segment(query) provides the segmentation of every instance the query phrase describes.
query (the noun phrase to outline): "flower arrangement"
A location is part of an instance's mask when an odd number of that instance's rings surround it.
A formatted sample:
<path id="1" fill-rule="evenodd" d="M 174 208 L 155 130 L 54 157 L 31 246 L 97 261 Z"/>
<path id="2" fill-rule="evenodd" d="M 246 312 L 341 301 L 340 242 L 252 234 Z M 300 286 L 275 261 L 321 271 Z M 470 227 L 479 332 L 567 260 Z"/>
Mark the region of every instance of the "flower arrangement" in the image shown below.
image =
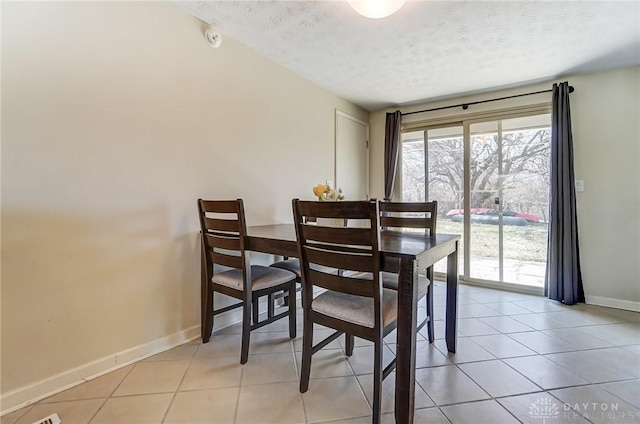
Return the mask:
<path id="1" fill-rule="evenodd" d="M 341 189 L 336 190 L 327 185 L 323 184 L 318 184 L 313 187 L 313 193 L 317 197 L 319 201 L 339 201 L 344 200 L 344 196 Z"/>

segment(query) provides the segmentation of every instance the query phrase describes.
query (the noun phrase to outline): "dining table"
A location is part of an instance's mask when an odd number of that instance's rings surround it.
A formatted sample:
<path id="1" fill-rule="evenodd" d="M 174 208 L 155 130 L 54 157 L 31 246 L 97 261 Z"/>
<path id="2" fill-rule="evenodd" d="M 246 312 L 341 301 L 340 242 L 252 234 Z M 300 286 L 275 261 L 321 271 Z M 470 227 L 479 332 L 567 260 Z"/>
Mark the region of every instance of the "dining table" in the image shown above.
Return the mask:
<path id="1" fill-rule="evenodd" d="M 456 352 L 458 275 L 458 255 L 460 236 L 451 234 L 439 234 L 431 235 L 421 232 L 380 230 L 380 258 L 382 271 L 399 273 L 398 294 L 396 355 L 395 405 L 396 423 L 412 424 L 414 414 L 417 310 L 418 292 L 418 273 L 447 257 L 446 288 L 445 338 L 448 352 Z M 293 224 L 273 224 L 275 225 L 248 226 L 245 242 L 245 249 L 252 251 L 288 257 L 298 257 L 295 229 Z"/>

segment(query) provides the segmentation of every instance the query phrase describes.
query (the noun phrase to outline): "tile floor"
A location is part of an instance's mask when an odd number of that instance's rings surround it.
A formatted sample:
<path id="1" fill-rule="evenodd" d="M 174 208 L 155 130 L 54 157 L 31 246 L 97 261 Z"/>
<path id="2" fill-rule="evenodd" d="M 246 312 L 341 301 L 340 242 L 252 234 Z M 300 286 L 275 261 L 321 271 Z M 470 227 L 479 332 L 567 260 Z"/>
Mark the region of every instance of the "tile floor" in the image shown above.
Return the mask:
<path id="1" fill-rule="evenodd" d="M 430 345 L 421 331 L 417 345 L 415 423 L 498 423 L 640 423 L 640 313 L 585 305 L 569 307 L 538 297 L 469 286 L 460 286 L 458 353 L 448 355 L 443 338 L 445 289 L 443 283 L 435 283 L 436 342 Z M 249 362 L 243 366 L 239 365 L 240 327 L 236 325 L 216 333 L 208 344 L 192 342 L 82 384 L 1 418 L 1 424 L 29 424 L 56 411 L 64 423 L 119 424 L 278 423 L 369 423 L 372 388 L 372 348 L 370 343 L 358 339 L 353 357 L 347 359 L 343 352 L 343 339 L 334 342 L 314 356 L 309 392 L 301 395 L 298 390 L 302 332 L 294 342 L 288 338 L 286 321 L 282 320 L 253 332 Z M 392 423 L 394 375 L 384 381 L 383 423 Z M 387 337 L 386 360 L 394 355 L 394 333 Z M 317 328 L 319 336 L 329 330 Z"/>

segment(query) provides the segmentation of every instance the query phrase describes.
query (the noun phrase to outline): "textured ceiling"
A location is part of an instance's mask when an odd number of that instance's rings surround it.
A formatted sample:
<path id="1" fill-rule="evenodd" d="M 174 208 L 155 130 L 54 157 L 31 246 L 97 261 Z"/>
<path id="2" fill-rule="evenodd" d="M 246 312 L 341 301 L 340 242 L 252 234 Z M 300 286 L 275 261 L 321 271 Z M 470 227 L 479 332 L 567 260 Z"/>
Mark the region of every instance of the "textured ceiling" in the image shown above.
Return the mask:
<path id="1" fill-rule="evenodd" d="M 609 69 L 640 63 L 640 2 L 597 1 L 593 2 L 483 1 L 409 1 L 395 14 L 387 18 L 375 20 L 359 16 L 345 1 L 175 1 L 174 4 L 221 31 L 224 35 L 237 40 L 315 83 L 370 110 L 486 91 L 561 77 L 565 75 Z"/>

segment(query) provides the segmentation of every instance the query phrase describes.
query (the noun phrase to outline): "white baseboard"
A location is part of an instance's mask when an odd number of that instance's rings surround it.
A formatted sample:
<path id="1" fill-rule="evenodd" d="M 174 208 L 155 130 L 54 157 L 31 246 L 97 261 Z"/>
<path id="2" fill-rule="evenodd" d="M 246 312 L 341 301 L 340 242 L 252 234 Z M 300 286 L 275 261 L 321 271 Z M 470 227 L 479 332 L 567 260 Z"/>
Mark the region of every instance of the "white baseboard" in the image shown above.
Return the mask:
<path id="1" fill-rule="evenodd" d="M 3 394 L 0 400 L 2 407 L 1 416 L 29 405 L 42 399 L 58 393 L 128 365 L 132 363 L 149 357 L 198 338 L 200 334 L 200 325 L 189 328 L 138 346 L 122 351 L 63 372 L 32 384 L 27 385 Z"/>
<path id="2" fill-rule="evenodd" d="M 476 280 L 471 281 L 460 279 L 460 284 L 470 285 L 496 289 L 506 291 L 510 291 L 544 296 L 544 289 L 540 287 L 520 286 L 516 284 L 498 283 L 486 281 Z M 615 308 L 618 309 L 640 312 L 640 302 L 637 302 L 606 297 L 585 295 L 585 303 L 592 305 Z M 436 281 L 446 281 L 446 278 L 443 278 Z"/>
<path id="3" fill-rule="evenodd" d="M 45 398 L 69 389 L 78 385 L 134 363 L 188 342 L 199 338 L 201 334 L 201 325 L 196 325 L 181 331 L 91 362 L 42 380 L 5 393 L 0 396 L 1 416 L 15 411 Z M 215 317 L 213 333 L 242 321 L 242 310 L 238 309 L 223 313 Z M 266 298 L 260 302 L 260 310 L 266 310 Z"/>
<path id="4" fill-rule="evenodd" d="M 585 296 L 587 304 L 614 308 L 632 311 L 640 312 L 640 302 L 636 302 L 632 301 L 610 298 L 598 296 L 589 296 Z"/>

